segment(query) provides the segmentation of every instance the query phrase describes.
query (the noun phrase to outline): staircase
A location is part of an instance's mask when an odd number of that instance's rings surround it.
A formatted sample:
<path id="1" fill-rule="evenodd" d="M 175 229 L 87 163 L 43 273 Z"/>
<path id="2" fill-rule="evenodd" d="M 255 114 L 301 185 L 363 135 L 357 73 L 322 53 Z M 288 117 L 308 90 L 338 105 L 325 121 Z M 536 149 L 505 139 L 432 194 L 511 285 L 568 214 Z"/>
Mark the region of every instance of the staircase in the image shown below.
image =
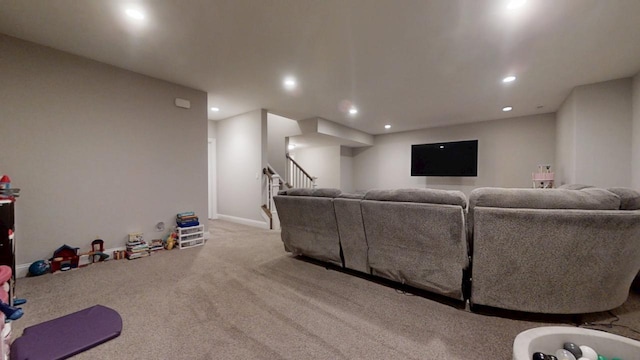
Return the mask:
<path id="1" fill-rule="evenodd" d="M 280 224 L 273 198 L 281 190 L 291 188 L 316 188 L 316 177 L 311 176 L 297 163 L 286 153 L 287 165 L 287 172 L 286 181 L 283 181 L 282 177 L 269 165 L 262 170 L 263 176 L 263 191 L 264 199 L 261 211 L 263 218 L 269 225 L 269 229 L 280 229 Z"/>
<path id="2" fill-rule="evenodd" d="M 262 216 L 269 225 L 269 229 L 279 229 L 280 227 L 273 197 L 275 195 L 286 186 L 279 174 L 277 174 L 273 168 L 269 165 L 263 169 L 263 179 L 264 187 L 263 193 L 266 198 L 261 208 L 262 210 Z"/>
<path id="3" fill-rule="evenodd" d="M 316 188 L 316 179 L 318 178 L 310 176 L 287 152 L 286 157 L 287 169 L 287 173 L 286 184 L 291 188 Z"/>

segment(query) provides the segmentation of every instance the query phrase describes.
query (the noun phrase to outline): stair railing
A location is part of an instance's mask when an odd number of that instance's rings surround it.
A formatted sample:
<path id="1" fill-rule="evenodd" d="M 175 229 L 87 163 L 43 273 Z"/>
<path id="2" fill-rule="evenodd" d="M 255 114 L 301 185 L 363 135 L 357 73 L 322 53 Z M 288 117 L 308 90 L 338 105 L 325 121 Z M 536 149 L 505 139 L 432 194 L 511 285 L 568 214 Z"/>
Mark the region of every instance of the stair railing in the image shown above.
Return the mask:
<path id="1" fill-rule="evenodd" d="M 267 196 L 266 203 L 262 205 L 262 210 L 269 220 L 269 229 L 279 229 L 280 227 L 277 211 L 273 198 L 285 185 L 280 176 L 269 164 L 263 170 L 263 175 L 266 179 L 266 192 Z"/>
<path id="2" fill-rule="evenodd" d="M 293 188 L 315 188 L 317 178 L 310 175 L 287 153 L 286 155 L 287 163 L 287 169 L 288 171 L 286 181 L 287 185 Z"/>

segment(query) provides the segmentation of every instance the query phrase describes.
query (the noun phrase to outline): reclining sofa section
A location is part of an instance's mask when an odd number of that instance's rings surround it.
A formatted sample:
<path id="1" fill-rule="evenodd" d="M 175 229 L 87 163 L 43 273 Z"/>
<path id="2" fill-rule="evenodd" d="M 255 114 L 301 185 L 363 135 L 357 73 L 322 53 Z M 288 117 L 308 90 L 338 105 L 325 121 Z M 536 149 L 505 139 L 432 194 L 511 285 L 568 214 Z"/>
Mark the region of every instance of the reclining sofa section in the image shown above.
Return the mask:
<path id="1" fill-rule="evenodd" d="M 341 193 L 338 189 L 304 189 L 300 188 L 281 191 L 274 199 L 281 225 L 281 237 L 286 251 L 342 266 L 342 261 L 340 253 L 340 243 L 334 207 L 333 198 Z"/>
<path id="2" fill-rule="evenodd" d="M 618 307 L 626 301 L 631 284 L 640 267 L 640 197 L 636 191 L 612 193 L 617 189 L 586 188 L 581 190 L 553 189 L 522 189 L 480 188 L 472 191 L 469 198 L 469 219 L 473 241 L 472 260 L 471 303 L 519 311 L 565 314 L 605 311 Z"/>
<path id="3" fill-rule="evenodd" d="M 400 189 L 398 190 L 372 190 L 367 192 L 361 204 L 368 249 L 368 259 L 372 274 L 450 297 L 462 300 L 463 271 L 468 265 L 468 258 L 465 231 L 465 218 L 466 198 L 462 192 L 430 189 Z"/>
<path id="4" fill-rule="evenodd" d="M 466 199 L 463 192 L 428 189 L 372 190 L 364 194 L 342 194 L 336 189 L 292 189 L 282 191 L 274 198 L 281 223 L 281 235 L 286 251 L 339 265 L 342 252 L 343 267 L 378 276 L 457 299 L 462 300 L 463 271 L 468 267 L 468 255 L 465 230 L 465 217 Z"/>

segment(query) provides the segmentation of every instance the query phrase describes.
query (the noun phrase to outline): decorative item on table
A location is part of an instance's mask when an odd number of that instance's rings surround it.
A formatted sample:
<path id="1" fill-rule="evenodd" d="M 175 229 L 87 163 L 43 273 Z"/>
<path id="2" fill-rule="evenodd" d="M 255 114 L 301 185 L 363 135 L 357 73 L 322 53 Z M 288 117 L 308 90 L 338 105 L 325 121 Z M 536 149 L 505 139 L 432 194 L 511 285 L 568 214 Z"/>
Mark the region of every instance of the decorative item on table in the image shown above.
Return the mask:
<path id="1" fill-rule="evenodd" d="M 11 181 L 8 175 L 3 175 L 0 179 L 0 199 L 4 199 L 15 200 L 15 198 L 19 197 L 19 195 L 20 189 L 14 188 L 11 187 Z"/>
<path id="2" fill-rule="evenodd" d="M 129 233 L 129 239 L 126 246 L 126 258 L 130 260 L 148 256 L 149 254 L 149 245 L 145 241 L 142 233 Z"/>
<path id="3" fill-rule="evenodd" d="M 176 223 L 178 227 L 185 227 L 198 226 L 199 224 L 199 220 L 195 213 L 193 211 L 190 211 L 186 212 L 182 212 L 177 214 L 176 217 Z"/>
<path id="4" fill-rule="evenodd" d="M 554 178 L 554 174 L 551 170 L 551 165 L 547 164 L 538 164 L 538 170 L 536 173 L 532 173 L 533 187 L 536 188 L 553 188 Z"/>

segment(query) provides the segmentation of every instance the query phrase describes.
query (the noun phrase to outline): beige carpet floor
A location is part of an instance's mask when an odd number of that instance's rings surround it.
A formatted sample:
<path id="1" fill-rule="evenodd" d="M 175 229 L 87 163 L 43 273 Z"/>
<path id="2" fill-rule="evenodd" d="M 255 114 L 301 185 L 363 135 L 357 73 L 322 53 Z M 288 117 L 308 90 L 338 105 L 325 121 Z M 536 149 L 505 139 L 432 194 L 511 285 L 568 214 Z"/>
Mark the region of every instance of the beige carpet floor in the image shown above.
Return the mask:
<path id="1" fill-rule="evenodd" d="M 17 295 L 28 299 L 23 318 L 14 323 L 13 337 L 18 337 L 26 327 L 98 304 L 114 308 L 123 317 L 123 331 L 120 337 L 78 355 L 76 359 L 448 359 L 511 359 L 513 338 L 524 329 L 561 323 L 570 324 L 570 319 L 539 319 L 479 314 L 422 296 L 409 296 L 391 287 L 295 258 L 284 252 L 279 232 L 258 229 L 223 221 L 211 221 L 212 238 L 203 246 L 190 249 L 165 251 L 138 260 L 114 260 L 59 274 L 20 279 L 17 283 Z M 614 312 L 621 318 L 618 324 L 640 328 L 640 295 L 632 293 L 628 301 Z M 608 322 L 612 317 L 607 313 L 589 315 L 586 321 Z M 638 339 L 638 334 L 620 326 L 609 331 Z"/>

